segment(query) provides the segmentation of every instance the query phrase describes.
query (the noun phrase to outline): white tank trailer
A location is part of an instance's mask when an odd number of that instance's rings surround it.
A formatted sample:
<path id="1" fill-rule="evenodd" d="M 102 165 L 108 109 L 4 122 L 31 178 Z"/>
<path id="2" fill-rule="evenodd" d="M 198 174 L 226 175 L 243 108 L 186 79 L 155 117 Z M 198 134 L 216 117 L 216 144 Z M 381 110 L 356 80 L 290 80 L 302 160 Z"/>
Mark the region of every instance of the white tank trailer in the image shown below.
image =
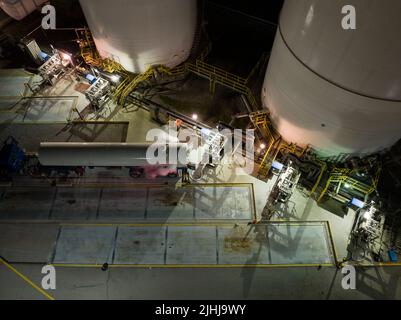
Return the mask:
<path id="1" fill-rule="evenodd" d="M 279 26 L 265 79 L 262 95 L 264 106 L 270 110 L 274 124 L 283 137 L 288 141 L 304 146 L 309 144 L 323 156 L 334 156 L 342 153 L 360 155 L 376 152 L 392 146 L 401 138 L 401 47 L 400 35 L 401 29 L 401 1 L 397 0 L 286 0 L 280 17 Z M 356 8 L 356 30 L 346 30 L 342 29 L 342 7 L 350 4 Z"/>
<path id="2" fill-rule="evenodd" d="M 142 73 L 151 65 L 165 65 L 169 67 L 174 67 L 185 61 L 189 56 L 193 44 L 197 23 L 197 0 L 79 0 L 99 52 L 102 58 L 110 58 L 118 62 L 128 70 L 134 73 Z"/>
<path id="3" fill-rule="evenodd" d="M 71 143 L 48 142 L 40 144 L 38 157 L 40 162 L 43 166 L 88 167 L 124 167 L 151 166 L 154 159 L 150 159 L 148 155 L 152 157 L 154 156 L 158 157 L 158 152 L 166 152 L 166 163 L 158 163 L 158 165 L 166 165 L 170 164 L 171 156 L 178 160 L 174 165 L 178 167 L 185 167 L 187 164 L 187 145 L 180 143 L 159 144 L 143 143 Z M 147 153 L 150 147 L 154 150 L 159 150 L 152 153 Z M 183 157 L 177 157 L 179 153 Z M 176 155 L 171 155 L 172 151 Z"/>

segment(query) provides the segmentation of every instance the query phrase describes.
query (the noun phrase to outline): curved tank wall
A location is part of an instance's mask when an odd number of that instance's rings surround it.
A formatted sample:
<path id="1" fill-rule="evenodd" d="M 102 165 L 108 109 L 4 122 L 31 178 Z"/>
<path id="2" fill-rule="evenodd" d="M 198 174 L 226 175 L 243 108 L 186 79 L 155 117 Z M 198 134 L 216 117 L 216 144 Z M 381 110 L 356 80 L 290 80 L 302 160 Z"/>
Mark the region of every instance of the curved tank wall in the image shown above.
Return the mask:
<path id="1" fill-rule="evenodd" d="M 0 0 L 0 8 L 4 10 L 8 15 L 17 20 L 21 20 L 34 11 L 42 6 L 45 3 L 49 1 L 47 0 Z"/>
<path id="2" fill-rule="evenodd" d="M 341 153 L 362 154 L 375 152 L 391 146 L 401 138 L 401 42 L 398 37 L 401 30 L 401 20 L 399 16 L 401 9 L 401 0 L 378 1 L 374 0 L 286 0 L 280 18 L 279 27 L 266 76 L 262 94 L 263 103 L 271 112 L 275 125 L 284 138 L 288 141 L 304 145 L 311 144 L 322 156 L 329 156 Z M 356 7 L 356 30 L 344 30 L 341 26 L 342 17 L 341 10 L 346 3 Z"/>
<path id="3" fill-rule="evenodd" d="M 197 23 L 197 0 L 79 0 L 94 38 L 100 55 L 104 58 L 111 58 L 119 62 L 128 70 L 135 73 L 144 72 L 149 65 L 162 64 L 171 67 L 177 66 L 188 58 L 192 46 Z"/>

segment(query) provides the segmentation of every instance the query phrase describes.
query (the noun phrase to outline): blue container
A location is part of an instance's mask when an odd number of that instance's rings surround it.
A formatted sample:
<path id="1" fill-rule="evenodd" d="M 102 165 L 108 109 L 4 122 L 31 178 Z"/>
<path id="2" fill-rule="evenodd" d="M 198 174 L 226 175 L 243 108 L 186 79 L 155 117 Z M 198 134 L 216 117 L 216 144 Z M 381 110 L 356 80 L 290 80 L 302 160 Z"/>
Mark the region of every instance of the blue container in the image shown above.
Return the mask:
<path id="1" fill-rule="evenodd" d="M 0 152 L 0 167 L 7 170 L 9 172 L 16 172 L 20 170 L 23 164 L 24 158 L 25 158 L 25 154 L 23 150 L 18 146 L 16 142 L 12 141 L 14 142 L 4 144 L 4 145 Z"/>
<path id="2" fill-rule="evenodd" d="M 392 249 L 388 251 L 389 258 L 391 262 L 396 262 L 398 261 L 397 252 L 396 254 L 395 250 L 392 250 Z"/>
<path id="3" fill-rule="evenodd" d="M 273 168 L 278 170 L 281 171 L 284 167 L 284 165 L 283 164 L 276 161 L 275 160 L 272 164 L 272 166 Z"/>
<path id="4" fill-rule="evenodd" d="M 92 75 L 93 74 L 88 74 L 87 73 L 86 78 L 90 83 L 91 84 L 95 83 L 97 79 L 97 78 Z"/>
<path id="5" fill-rule="evenodd" d="M 49 55 L 41 51 L 39 54 L 39 55 L 42 60 L 43 61 L 47 61 L 49 59 Z"/>
<path id="6" fill-rule="evenodd" d="M 366 203 L 356 198 L 353 198 L 351 202 L 351 204 L 357 207 L 362 209 L 363 208 L 364 208 L 366 204 L 364 204 Z"/>

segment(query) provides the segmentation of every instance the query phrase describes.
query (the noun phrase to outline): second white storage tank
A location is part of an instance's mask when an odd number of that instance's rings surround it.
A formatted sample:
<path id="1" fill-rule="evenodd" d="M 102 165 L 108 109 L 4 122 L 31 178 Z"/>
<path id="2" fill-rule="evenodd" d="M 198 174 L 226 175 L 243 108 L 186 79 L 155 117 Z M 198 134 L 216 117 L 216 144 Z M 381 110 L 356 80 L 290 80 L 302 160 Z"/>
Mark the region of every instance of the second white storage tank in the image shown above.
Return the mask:
<path id="1" fill-rule="evenodd" d="M 266 76 L 262 96 L 264 104 L 271 112 L 276 127 L 286 140 L 303 146 L 310 144 L 323 156 L 332 156 L 340 153 L 353 154 L 373 153 L 391 146 L 401 138 L 401 47 L 400 35 L 401 29 L 401 2 L 397 0 L 380 1 L 376 0 L 286 0 L 281 14 L 279 27 Z M 342 25 L 343 14 L 341 9 L 346 5 L 353 5 L 356 11 L 356 30 L 343 30 Z"/>

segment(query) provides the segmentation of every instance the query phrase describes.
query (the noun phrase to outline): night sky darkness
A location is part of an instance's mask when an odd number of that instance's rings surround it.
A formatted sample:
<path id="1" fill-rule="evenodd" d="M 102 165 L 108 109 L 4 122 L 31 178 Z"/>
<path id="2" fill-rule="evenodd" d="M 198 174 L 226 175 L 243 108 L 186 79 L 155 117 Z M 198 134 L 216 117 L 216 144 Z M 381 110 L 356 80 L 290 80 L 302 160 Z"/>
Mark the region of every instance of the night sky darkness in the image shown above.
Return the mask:
<path id="1" fill-rule="evenodd" d="M 272 47 L 277 28 L 278 17 L 282 7 L 283 0 L 260 1 L 255 0 L 251 1 L 235 2 L 226 0 L 209 0 L 206 3 L 204 20 L 208 22 L 207 29 L 213 43 L 213 50 L 208 58 L 208 62 L 216 65 L 241 76 L 247 76 L 252 68 L 258 61 L 264 52 L 269 52 Z"/>
<path id="2" fill-rule="evenodd" d="M 278 22 L 278 17 L 284 2 L 284 0 L 255 0 L 241 1 L 219 0 L 208 0 L 208 2 L 213 3 L 220 5 L 225 6 L 232 9 L 237 10 L 250 15 L 276 23 Z"/>

